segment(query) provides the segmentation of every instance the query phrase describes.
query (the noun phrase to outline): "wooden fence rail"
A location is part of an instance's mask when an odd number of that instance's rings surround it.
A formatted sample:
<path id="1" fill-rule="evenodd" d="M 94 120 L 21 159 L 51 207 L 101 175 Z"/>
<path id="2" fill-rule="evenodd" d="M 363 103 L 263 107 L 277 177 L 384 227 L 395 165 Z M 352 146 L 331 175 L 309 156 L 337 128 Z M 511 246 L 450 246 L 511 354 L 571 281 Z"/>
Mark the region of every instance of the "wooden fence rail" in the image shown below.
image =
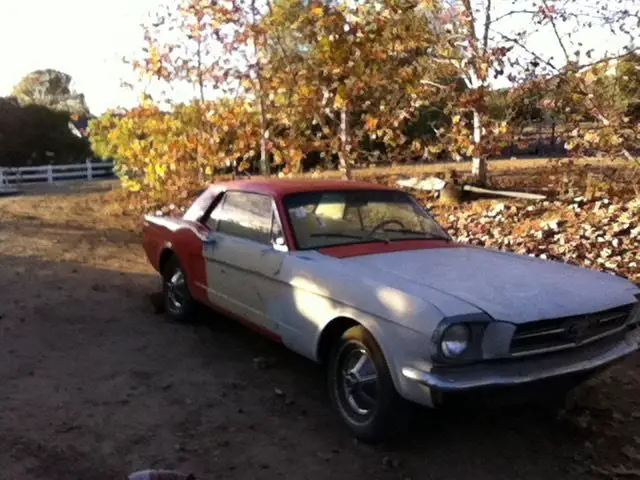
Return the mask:
<path id="1" fill-rule="evenodd" d="M 0 167 L 0 185 L 16 185 L 26 183 L 52 183 L 71 180 L 85 180 L 90 181 L 96 179 L 113 177 L 113 163 L 109 162 L 93 161 L 89 158 L 85 163 L 62 165 L 50 165 L 23 167 Z"/>

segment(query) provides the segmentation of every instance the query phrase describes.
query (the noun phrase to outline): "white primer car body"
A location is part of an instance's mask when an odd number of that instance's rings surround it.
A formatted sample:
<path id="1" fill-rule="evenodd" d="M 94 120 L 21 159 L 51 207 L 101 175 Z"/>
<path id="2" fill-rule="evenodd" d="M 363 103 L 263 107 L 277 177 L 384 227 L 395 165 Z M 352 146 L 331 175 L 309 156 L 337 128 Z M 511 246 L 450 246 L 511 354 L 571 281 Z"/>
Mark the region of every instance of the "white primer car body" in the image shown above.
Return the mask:
<path id="1" fill-rule="evenodd" d="M 626 279 L 557 262 L 455 243 L 408 193 L 366 183 L 330 181 L 247 180 L 217 184 L 204 191 L 182 218 L 145 217 L 144 247 L 151 262 L 164 278 L 167 309 L 176 319 L 186 319 L 196 301 L 223 311 L 310 359 L 330 364 L 329 381 L 334 403 L 353 433 L 366 440 L 375 440 L 389 433 L 389 425 L 401 399 L 437 408 L 449 393 L 561 380 L 569 387 L 640 348 L 640 289 Z"/>

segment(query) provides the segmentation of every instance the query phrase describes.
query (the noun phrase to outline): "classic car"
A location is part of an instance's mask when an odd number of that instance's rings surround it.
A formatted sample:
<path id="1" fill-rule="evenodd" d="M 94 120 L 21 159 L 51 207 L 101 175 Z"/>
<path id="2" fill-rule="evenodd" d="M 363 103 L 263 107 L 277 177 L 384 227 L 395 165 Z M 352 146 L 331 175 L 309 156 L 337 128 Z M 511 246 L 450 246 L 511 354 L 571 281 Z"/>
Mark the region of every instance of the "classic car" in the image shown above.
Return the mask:
<path id="1" fill-rule="evenodd" d="M 409 193 L 379 185 L 354 181 L 249 179 L 218 183 L 206 188 L 182 216 L 146 216 L 144 222 L 144 247 L 150 263 L 162 275 L 165 309 L 174 320 L 187 321 L 202 303 L 223 312 L 309 359 L 326 364 L 331 402 L 354 436 L 366 441 L 378 441 L 400 431 L 410 421 L 414 405 L 438 408 L 466 393 L 478 394 L 508 389 L 564 393 L 598 371 L 638 350 L 640 342 L 640 288 L 624 278 L 555 261 L 457 243 Z"/>

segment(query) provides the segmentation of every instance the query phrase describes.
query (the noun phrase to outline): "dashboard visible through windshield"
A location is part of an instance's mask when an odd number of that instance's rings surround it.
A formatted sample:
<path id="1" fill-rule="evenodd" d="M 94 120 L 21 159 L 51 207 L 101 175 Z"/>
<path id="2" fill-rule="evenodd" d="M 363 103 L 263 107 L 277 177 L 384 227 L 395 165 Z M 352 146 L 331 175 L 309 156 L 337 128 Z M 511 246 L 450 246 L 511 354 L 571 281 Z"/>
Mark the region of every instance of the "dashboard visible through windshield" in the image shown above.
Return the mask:
<path id="1" fill-rule="evenodd" d="M 307 192 L 285 196 L 284 203 L 299 249 L 314 249 L 339 245 L 370 242 L 391 242 L 401 240 L 420 240 L 431 239 L 450 240 L 449 236 L 427 212 L 408 194 L 398 191 L 365 191 L 356 190 L 348 191 Z"/>

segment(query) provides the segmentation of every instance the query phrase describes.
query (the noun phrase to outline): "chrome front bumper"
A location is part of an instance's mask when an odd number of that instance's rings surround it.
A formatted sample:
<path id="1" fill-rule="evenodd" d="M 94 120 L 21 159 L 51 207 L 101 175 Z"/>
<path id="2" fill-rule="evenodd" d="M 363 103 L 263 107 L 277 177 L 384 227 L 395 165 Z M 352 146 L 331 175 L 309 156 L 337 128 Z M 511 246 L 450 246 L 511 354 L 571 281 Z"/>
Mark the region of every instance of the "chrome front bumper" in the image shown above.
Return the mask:
<path id="1" fill-rule="evenodd" d="M 435 368 L 428 372 L 405 366 L 401 372 L 406 379 L 439 392 L 456 392 L 474 389 L 520 385 L 575 374 L 586 373 L 600 369 L 625 357 L 640 349 L 640 327 L 625 334 L 625 338 L 613 344 L 591 346 L 566 352 L 512 360 L 498 360 L 462 367 Z"/>

